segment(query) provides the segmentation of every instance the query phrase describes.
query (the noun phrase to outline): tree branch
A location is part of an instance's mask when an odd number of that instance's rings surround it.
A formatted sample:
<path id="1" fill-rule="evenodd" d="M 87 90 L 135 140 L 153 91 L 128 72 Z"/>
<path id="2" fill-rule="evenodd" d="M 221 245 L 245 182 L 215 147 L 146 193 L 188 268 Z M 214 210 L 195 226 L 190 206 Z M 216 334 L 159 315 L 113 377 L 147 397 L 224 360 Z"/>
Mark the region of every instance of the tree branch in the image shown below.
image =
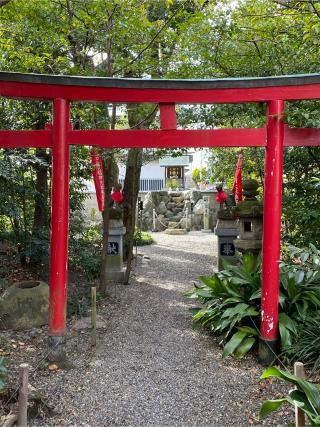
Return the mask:
<path id="1" fill-rule="evenodd" d="M 156 33 L 143 49 L 131 60 L 125 65 L 117 70 L 115 70 L 113 74 L 116 74 L 121 72 L 138 60 L 146 50 L 150 48 L 150 46 L 152 46 L 154 42 L 162 32 L 168 25 L 181 9 L 183 8 L 184 4 L 182 4 L 176 11 L 172 13 L 172 14 L 159 30 Z"/>

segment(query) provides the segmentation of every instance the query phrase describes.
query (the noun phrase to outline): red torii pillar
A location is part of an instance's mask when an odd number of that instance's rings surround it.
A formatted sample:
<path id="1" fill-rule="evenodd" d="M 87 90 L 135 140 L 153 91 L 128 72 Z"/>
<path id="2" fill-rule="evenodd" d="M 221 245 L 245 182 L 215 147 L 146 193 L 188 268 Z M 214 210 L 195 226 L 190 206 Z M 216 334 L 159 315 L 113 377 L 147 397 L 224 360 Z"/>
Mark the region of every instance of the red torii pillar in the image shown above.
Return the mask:
<path id="1" fill-rule="evenodd" d="M 62 361 L 66 358 L 65 351 L 66 315 L 67 291 L 68 238 L 69 210 L 69 145 L 67 139 L 67 132 L 70 126 L 69 117 L 69 102 L 64 99 L 54 99 L 53 104 L 52 147 L 52 186 L 51 209 L 51 234 L 50 257 L 50 298 L 49 321 L 49 338 L 48 342 L 49 350 L 49 359 L 53 361 Z"/>
<path id="2" fill-rule="evenodd" d="M 263 233 L 262 274 L 261 321 L 259 355 L 262 362 L 270 364 L 274 361 L 277 349 L 278 325 L 278 314 L 280 278 L 279 270 L 280 254 L 282 191 L 283 154 L 284 138 L 284 103 L 281 99 L 268 102 L 267 133 L 267 144 L 265 154 L 264 206 Z"/>

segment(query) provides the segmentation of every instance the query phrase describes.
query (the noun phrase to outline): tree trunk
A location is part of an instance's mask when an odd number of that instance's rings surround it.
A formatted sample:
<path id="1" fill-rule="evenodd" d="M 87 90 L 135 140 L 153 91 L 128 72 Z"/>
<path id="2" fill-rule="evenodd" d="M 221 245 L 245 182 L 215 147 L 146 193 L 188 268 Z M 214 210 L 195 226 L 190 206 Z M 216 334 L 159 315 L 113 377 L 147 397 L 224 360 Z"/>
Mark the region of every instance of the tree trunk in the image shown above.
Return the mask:
<path id="1" fill-rule="evenodd" d="M 129 150 L 126 167 L 126 173 L 124 185 L 124 225 L 126 229 L 126 233 L 124 237 L 124 254 L 127 261 L 127 269 L 125 283 L 129 283 L 131 264 L 133 253 L 133 247 L 134 233 L 136 214 L 136 206 L 139 190 L 140 176 L 142 164 L 142 159 L 143 149 L 133 149 Z"/>
<path id="2" fill-rule="evenodd" d="M 110 180 L 112 159 L 111 155 L 105 159 L 104 164 L 104 202 L 103 223 L 103 230 L 102 251 L 101 264 L 100 277 L 100 281 L 99 288 L 102 295 L 105 296 L 107 287 L 107 270 L 106 266 L 107 262 L 107 251 L 109 235 L 109 230 L 110 208 L 110 191 L 111 193 Z"/>

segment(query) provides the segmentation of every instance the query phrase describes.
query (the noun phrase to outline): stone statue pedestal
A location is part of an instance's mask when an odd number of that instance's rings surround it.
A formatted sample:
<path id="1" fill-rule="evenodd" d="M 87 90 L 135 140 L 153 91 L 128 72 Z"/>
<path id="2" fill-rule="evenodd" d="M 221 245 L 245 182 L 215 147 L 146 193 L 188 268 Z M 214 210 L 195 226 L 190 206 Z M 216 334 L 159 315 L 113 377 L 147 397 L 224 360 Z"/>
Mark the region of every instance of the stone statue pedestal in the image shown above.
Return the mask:
<path id="1" fill-rule="evenodd" d="M 239 233 L 239 229 L 237 220 L 231 215 L 229 211 L 223 212 L 225 211 L 221 209 L 218 213 L 218 219 L 217 224 L 214 230 L 218 243 L 218 267 L 219 271 L 223 269 L 222 260 L 226 261 L 230 264 L 237 265 L 238 259 L 236 256 L 236 251 L 234 241 L 238 237 Z"/>
<path id="2" fill-rule="evenodd" d="M 123 263 L 123 236 L 126 230 L 123 223 L 122 219 L 110 219 L 109 226 L 109 233 L 107 255 L 106 270 L 106 274 L 107 280 L 117 282 L 123 283 L 125 279 L 125 270 Z"/>

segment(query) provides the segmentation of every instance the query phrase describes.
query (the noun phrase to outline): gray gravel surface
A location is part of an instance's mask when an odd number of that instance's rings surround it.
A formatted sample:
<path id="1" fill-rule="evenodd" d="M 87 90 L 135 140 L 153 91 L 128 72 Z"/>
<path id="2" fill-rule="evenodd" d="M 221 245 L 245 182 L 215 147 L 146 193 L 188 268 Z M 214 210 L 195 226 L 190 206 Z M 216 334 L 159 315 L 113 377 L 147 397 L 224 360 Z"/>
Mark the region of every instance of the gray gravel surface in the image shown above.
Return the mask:
<path id="1" fill-rule="evenodd" d="M 108 326 L 99 332 L 98 345 L 95 355 L 89 352 L 89 333 L 77 334 L 71 332 L 68 340 L 69 352 L 77 369 L 47 373 L 35 378 L 35 385 L 45 389 L 56 409 L 56 415 L 45 420 L 32 421 L 32 426 L 227 426 L 247 426 L 258 423 L 256 418 L 263 397 L 274 397 L 279 390 L 268 383 L 258 383 L 263 368 L 251 357 L 241 361 L 221 358 L 221 350 L 213 338 L 204 332 L 192 328 L 190 308 L 195 304 L 184 297 L 183 293 L 192 288 L 192 282 L 201 274 L 210 275 L 216 267 L 215 235 L 193 232 L 183 236 L 169 236 L 162 233 L 155 233 L 156 244 L 138 249 L 139 255 L 131 286 L 114 285 L 110 290 L 110 300 L 99 308 L 99 314 L 105 318 Z M 284 418 L 278 417 L 268 420 L 265 425 L 286 425 L 287 412 L 282 412 Z"/>

